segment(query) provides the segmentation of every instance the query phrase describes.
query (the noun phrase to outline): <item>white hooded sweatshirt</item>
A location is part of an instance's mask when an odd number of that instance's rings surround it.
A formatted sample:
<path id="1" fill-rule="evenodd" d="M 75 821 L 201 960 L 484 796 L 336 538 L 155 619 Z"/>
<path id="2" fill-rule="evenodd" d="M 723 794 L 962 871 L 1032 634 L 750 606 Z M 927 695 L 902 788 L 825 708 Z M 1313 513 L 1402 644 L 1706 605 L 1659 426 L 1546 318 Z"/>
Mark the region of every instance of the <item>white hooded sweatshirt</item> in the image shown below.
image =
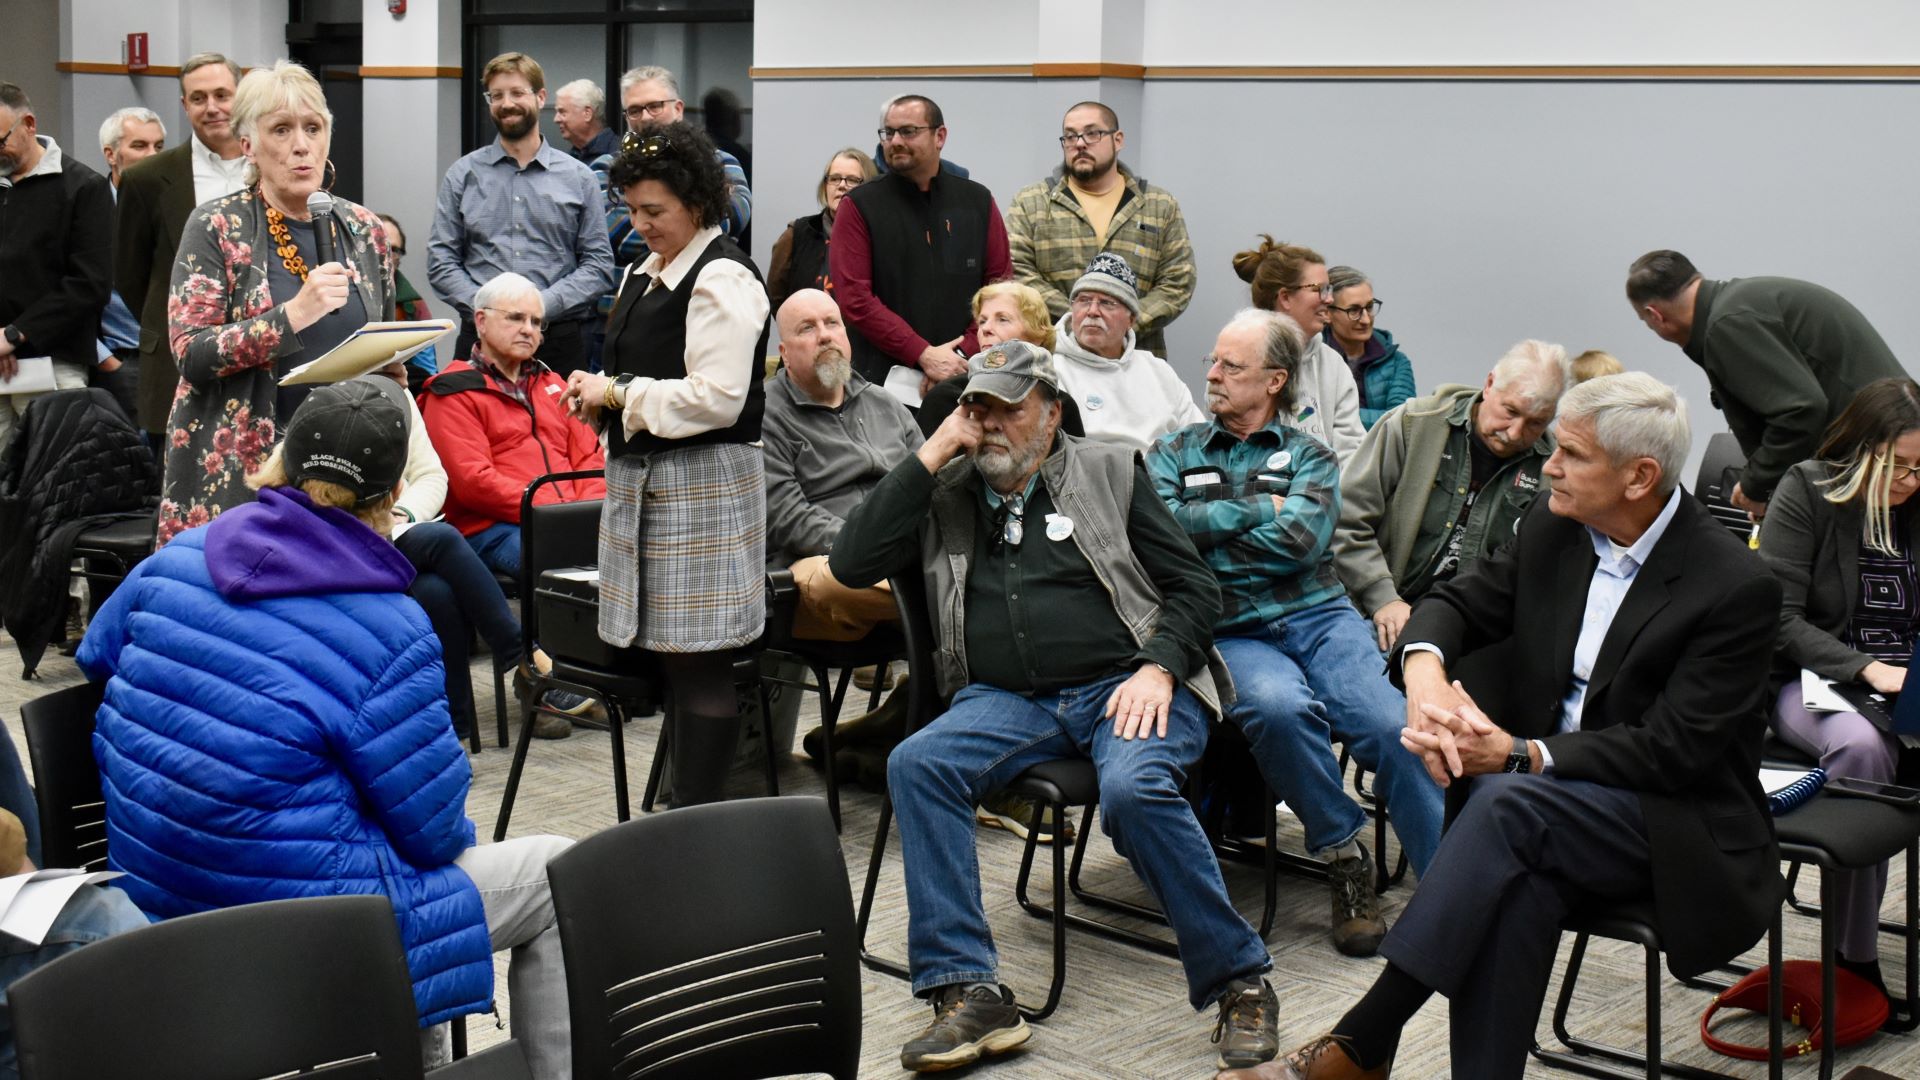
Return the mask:
<path id="1" fill-rule="evenodd" d="M 1188 388 L 1165 360 L 1135 346 L 1135 335 L 1129 330 L 1121 357 L 1110 360 L 1079 347 L 1068 328 L 1070 313 L 1056 323 L 1056 366 L 1064 389 L 1077 403 L 1087 438 L 1104 443 L 1127 446 L 1145 452 L 1158 437 L 1207 419 Z"/>

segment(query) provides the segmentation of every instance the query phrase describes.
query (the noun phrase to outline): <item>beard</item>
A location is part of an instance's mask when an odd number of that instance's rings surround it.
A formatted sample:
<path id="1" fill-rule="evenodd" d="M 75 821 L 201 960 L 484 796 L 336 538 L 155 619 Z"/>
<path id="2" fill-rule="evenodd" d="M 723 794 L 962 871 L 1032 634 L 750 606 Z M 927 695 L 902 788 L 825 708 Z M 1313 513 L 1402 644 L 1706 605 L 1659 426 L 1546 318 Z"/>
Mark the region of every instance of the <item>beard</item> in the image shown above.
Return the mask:
<path id="1" fill-rule="evenodd" d="M 1030 475 L 1044 455 L 1051 441 L 1051 432 L 1043 427 L 1027 444 L 1016 446 L 1003 435 L 989 433 L 982 436 L 979 444 L 971 453 L 975 467 L 986 480 L 997 488 L 1003 485 L 1009 485 Z"/>
<path id="2" fill-rule="evenodd" d="M 819 350 L 814 359 L 814 376 L 823 388 L 829 392 L 836 391 L 848 385 L 852 375 L 851 361 L 847 354 L 836 347 L 829 346 Z"/>
<path id="3" fill-rule="evenodd" d="M 532 131 L 537 121 L 530 111 L 514 108 L 502 110 L 494 114 L 493 119 L 499 133 L 507 139 L 516 140 L 524 137 Z"/>
<path id="4" fill-rule="evenodd" d="M 1114 161 L 1103 163 L 1094 158 L 1080 159 L 1075 158 L 1068 163 L 1067 169 L 1075 179 L 1084 184 L 1090 181 L 1097 180 L 1106 175 L 1114 166 Z"/>

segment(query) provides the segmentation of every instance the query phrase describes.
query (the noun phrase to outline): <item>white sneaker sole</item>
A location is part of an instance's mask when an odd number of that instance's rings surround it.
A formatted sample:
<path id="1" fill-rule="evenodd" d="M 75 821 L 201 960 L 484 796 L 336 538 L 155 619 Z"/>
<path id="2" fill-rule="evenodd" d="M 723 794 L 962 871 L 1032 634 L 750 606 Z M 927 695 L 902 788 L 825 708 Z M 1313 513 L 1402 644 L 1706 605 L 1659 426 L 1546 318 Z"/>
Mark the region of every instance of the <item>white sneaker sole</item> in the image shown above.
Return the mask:
<path id="1" fill-rule="evenodd" d="M 945 1071 L 970 1064 L 985 1056 L 996 1055 L 1024 1044 L 1031 1036 L 1031 1030 L 1024 1019 L 1019 1019 L 1017 1026 L 996 1030 L 979 1040 L 959 1046 L 942 1054 L 922 1056 L 917 1063 L 910 1063 L 902 1055 L 902 1066 L 910 1071 L 921 1072 Z"/>

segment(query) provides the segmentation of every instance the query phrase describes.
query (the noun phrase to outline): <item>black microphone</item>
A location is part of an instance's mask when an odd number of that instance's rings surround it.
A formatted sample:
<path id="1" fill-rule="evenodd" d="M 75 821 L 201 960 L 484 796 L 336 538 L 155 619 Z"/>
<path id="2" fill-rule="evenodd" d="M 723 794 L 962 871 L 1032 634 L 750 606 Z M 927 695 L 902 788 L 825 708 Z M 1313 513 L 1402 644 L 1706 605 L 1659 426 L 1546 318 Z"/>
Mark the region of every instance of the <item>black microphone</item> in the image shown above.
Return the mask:
<path id="1" fill-rule="evenodd" d="M 333 200 L 329 193 L 323 190 L 316 190 L 307 198 L 307 206 L 313 227 L 318 264 L 323 265 L 335 261 L 335 248 L 332 228 L 334 215 Z"/>

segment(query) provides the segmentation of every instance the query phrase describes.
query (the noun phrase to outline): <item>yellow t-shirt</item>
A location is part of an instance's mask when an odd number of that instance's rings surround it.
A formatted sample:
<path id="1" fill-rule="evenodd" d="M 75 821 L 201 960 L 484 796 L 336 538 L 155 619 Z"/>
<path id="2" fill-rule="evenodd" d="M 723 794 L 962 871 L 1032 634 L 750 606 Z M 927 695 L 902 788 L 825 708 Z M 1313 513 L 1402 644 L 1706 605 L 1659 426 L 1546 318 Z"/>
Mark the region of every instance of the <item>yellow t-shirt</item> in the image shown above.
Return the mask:
<path id="1" fill-rule="evenodd" d="M 1069 188 L 1086 214 L 1095 231 L 1097 243 L 1104 245 L 1108 230 L 1126 188 L 1123 182 L 1115 182 L 1106 194 L 1092 194 L 1069 177 Z"/>

